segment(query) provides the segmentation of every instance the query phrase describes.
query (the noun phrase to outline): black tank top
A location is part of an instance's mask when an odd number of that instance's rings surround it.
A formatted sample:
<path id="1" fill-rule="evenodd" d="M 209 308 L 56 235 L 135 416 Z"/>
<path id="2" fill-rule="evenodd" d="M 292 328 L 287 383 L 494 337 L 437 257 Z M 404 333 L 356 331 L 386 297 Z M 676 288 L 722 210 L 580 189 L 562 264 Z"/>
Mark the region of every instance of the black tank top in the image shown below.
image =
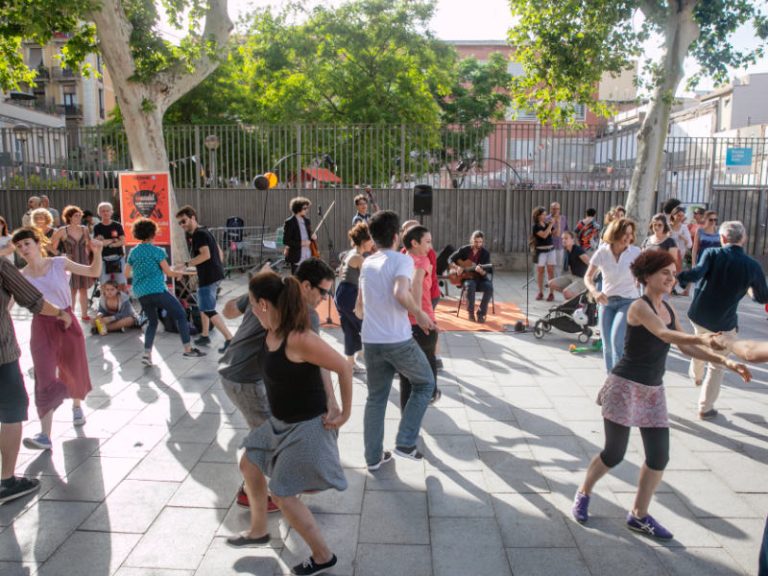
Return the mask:
<path id="1" fill-rule="evenodd" d="M 642 325 L 634 326 L 627 324 L 623 355 L 617 364 L 613 367 L 612 373 L 623 378 L 649 386 L 658 386 L 662 384 L 667 356 L 671 345 L 666 343 L 654 335 Z M 663 302 L 670 314 L 671 322 L 667 327 L 671 329 L 675 329 L 675 316 L 671 307 L 665 302 Z M 641 298 L 648 303 L 653 312 L 657 313 L 647 296 Z"/>
<path id="2" fill-rule="evenodd" d="M 309 420 L 326 412 L 326 396 L 319 367 L 308 362 L 294 363 L 288 359 L 285 353 L 287 337 L 276 351 L 271 351 L 265 346 L 265 352 L 263 366 L 263 371 L 267 394 L 272 414 L 277 418 L 285 422 L 294 423 Z"/>

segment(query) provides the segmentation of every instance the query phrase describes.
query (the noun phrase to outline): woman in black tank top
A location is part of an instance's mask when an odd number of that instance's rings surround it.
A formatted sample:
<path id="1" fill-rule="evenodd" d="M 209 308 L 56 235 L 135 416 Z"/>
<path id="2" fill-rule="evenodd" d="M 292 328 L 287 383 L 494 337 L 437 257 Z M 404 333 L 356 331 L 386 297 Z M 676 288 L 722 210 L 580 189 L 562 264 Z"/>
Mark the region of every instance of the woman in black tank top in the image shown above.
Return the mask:
<path id="1" fill-rule="evenodd" d="M 660 482 L 669 457 L 669 427 L 663 381 L 666 360 L 670 345 L 675 343 L 684 354 L 724 365 L 748 381 L 751 376 L 747 368 L 711 351 L 709 347 L 713 335 L 696 336 L 683 332 L 673 310 L 663 299 L 675 286 L 676 259 L 667 251 L 645 251 L 633 263 L 630 268 L 637 279 L 645 288 L 645 295 L 631 304 L 628 311 L 623 356 L 612 370 L 598 396 L 598 402 L 602 407 L 606 440 L 604 450 L 591 461 L 584 481 L 575 495 L 572 514 L 579 523 L 588 521 L 588 508 L 592 490 L 598 480 L 623 459 L 628 444 L 630 427 L 640 427 L 645 453 L 645 461 L 640 472 L 638 489 L 632 510 L 627 514 L 627 525 L 629 529 L 661 539 L 670 539 L 674 536 L 647 513 L 650 501 Z"/>
<path id="2" fill-rule="evenodd" d="M 243 443 L 246 451 L 240 463 L 249 500 L 251 521 L 249 532 L 227 540 L 233 547 L 266 544 L 270 538 L 267 528 L 267 492 L 282 511 L 286 520 L 307 543 L 313 553 L 307 560 L 291 569 L 294 574 L 315 574 L 334 566 L 338 560 L 328 547 L 310 509 L 297 497 L 304 492 L 330 489 L 345 490 L 347 485 L 340 463 L 337 444 L 338 430 L 350 417 L 352 394 L 352 366 L 310 328 L 310 321 L 298 281 L 293 277 L 282 278 L 272 272 L 261 272 L 252 278 L 249 285 L 250 299 L 252 310 L 266 330 L 263 373 L 272 416 L 260 426 L 251 431 Z M 327 398 L 320 372 L 321 367 L 338 374 L 342 410 L 337 416 L 326 415 Z"/>

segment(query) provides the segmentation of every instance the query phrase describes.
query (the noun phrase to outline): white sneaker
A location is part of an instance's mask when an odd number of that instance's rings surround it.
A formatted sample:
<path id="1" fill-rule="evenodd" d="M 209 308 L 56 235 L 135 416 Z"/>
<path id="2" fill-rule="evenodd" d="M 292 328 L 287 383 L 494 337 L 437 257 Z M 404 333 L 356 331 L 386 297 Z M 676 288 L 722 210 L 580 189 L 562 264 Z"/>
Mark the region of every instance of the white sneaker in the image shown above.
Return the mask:
<path id="1" fill-rule="evenodd" d="M 141 360 L 144 365 L 149 367 L 153 366 L 153 363 L 151 358 L 151 354 L 145 353 L 142 356 Z"/>
<path id="2" fill-rule="evenodd" d="M 365 374 L 367 371 L 365 367 L 356 363 L 354 364 L 353 365 L 353 374 Z"/>

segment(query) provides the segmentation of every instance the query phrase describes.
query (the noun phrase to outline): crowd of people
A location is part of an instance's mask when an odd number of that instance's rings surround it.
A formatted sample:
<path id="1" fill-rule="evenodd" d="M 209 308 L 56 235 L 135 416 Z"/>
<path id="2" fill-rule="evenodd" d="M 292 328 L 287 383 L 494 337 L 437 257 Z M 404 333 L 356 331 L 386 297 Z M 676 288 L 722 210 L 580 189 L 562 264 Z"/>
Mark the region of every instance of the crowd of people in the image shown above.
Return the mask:
<path id="1" fill-rule="evenodd" d="M 138 244 L 125 254 L 125 232 L 108 202 L 99 204 L 97 224 L 78 206 L 66 206 L 60 213 L 41 198 L 31 198 L 20 228 L 12 232 L 0 216 L 0 375 L 6 389 L 0 401 L 1 504 L 39 489 L 38 479 L 15 476 L 15 464 L 29 403 L 9 314 L 12 301 L 33 313 L 31 340 L 35 401 L 42 431 L 22 441 L 29 449 L 52 450 L 53 413 L 67 398 L 72 400 L 72 424 L 85 425 L 82 403 L 91 388 L 84 334 L 74 315 L 79 303 L 81 320 L 109 333 L 142 325 L 131 299 L 138 301 L 146 324 L 142 362 L 153 367 L 153 346 L 162 311 L 177 327 L 185 358 L 203 358 L 213 325 L 224 338 L 218 372 L 224 389 L 250 427 L 239 463 L 243 481 L 235 500 L 250 511 L 249 530 L 226 539 L 232 547 L 260 546 L 270 542 L 266 516 L 277 511 L 310 547 L 311 556 L 292 568 L 293 574 L 319 574 L 338 563 L 310 509 L 300 499 L 301 494 L 347 487 L 338 451 L 338 432 L 351 416 L 353 377 L 367 375 L 363 441 L 367 470 L 374 474 L 394 458 L 424 460 L 418 443 L 422 422 L 429 405 L 439 400 L 437 306 L 440 296 L 437 256 L 430 231 L 417 221 L 402 222 L 394 211 L 367 212 L 371 192 L 354 197 L 356 211 L 338 271 L 315 256 L 317 236 L 308 217 L 310 199 L 293 197 L 282 237 L 291 275 L 281 276 L 265 267 L 250 278 L 247 294 L 227 301 L 220 317 L 216 300 L 224 273 L 221 250 L 192 207 L 184 205 L 174 216 L 187 236 L 191 259 L 172 267 L 165 249 L 154 244 L 157 223 L 142 217 L 130 229 Z M 646 239 L 637 247 L 638 226 L 620 205 L 610 209 L 599 225 L 596 211 L 590 207 L 572 230 L 558 202 L 532 211 L 530 245 L 536 268 L 537 300 L 553 301 L 559 291 L 567 300 L 586 293 L 598 304 L 606 379 L 598 397 L 604 423 L 605 447 L 592 460 L 573 500 L 572 515 L 580 523 L 588 522 L 590 497 L 598 481 L 623 460 L 632 426 L 639 428 L 645 452 L 635 500 L 627 516 L 627 527 L 660 540 L 674 537 L 648 510 L 669 459 L 670 435 L 663 380 L 671 343 L 691 358 L 690 377 L 701 390 L 696 414 L 703 421 L 717 416 L 716 404 L 725 368 L 749 382 L 750 370 L 727 355 L 751 362 L 768 360 L 764 344 L 736 340 L 738 302 L 749 292 L 757 302 L 768 302 L 768 288 L 760 265 L 744 253 L 745 229 L 739 221 L 718 223 L 717 213 L 695 208 L 691 225 L 680 202 L 670 201 L 649 221 Z M 475 230 L 466 245 L 445 255 L 455 279 L 462 288 L 470 321 L 484 323 L 493 297 L 493 267 L 483 231 Z M 321 338 L 317 305 L 331 296 L 337 308 L 344 337 L 343 356 Z M 188 315 L 167 280 L 197 277 L 195 298 L 201 315 L 201 333 L 193 343 Z M 399 375 L 401 412 L 394 447 L 384 446 L 386 408 L 395 374 Z M 688 315 L 695 333 L 684 332 L 669 299 L 678 289 L 686 294 L 690 284 L 695 287 Z M 88 291 L 97 280 L 102 296 L 92 319 Z M 234 336 L 223 320 L 244 317 Z"/>

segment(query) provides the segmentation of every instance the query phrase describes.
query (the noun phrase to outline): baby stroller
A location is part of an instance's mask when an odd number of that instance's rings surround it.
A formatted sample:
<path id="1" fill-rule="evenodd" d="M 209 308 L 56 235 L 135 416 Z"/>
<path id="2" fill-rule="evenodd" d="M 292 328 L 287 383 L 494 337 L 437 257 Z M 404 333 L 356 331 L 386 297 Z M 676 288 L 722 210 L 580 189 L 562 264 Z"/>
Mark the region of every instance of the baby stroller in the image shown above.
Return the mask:
<path id="1" fill-rule="evenodd" d="M 554 327 L 561 331 L 568 333 L 578 333 L 578 342 L 585 344 L 589 341 L 593 334 L 592 328 L 597 324 L 597 308 L 596 304 L 589 295 L 587 290 L 559 305 L 551 308 L 547 314 L 536 322 L 534 326 L 534 336 L 539 340 Z"/>

